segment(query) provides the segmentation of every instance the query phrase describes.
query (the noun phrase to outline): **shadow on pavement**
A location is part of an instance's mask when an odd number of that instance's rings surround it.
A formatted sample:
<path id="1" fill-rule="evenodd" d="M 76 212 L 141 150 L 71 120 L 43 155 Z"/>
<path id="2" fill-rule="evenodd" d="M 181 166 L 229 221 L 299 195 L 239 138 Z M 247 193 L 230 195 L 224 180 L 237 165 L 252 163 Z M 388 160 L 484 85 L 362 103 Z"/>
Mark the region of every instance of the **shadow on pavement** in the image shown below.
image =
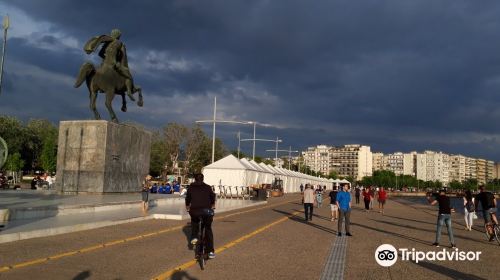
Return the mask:
<path id="1" fill-rule="evenodd" d="M 436 231 L 436 227 L 432 230 L 428 230 L 419 228 L 414 226 L 404 224 L 400 224 L 391 222 L 373 219 L 370 219 L 377 222 L 391 225 L 395 226 L 399 226 L 399 227 L 412 229 L 431 233 L 435 235 Z M 455 227 L 453 230 L 455 239 L 456 238 L 463 239 L 483 244 L 490 244 L 485 240 L 480 240 L 465 236 L 457 233 L 458 230 Z M 442 233 L 447 231 L 448 230 L 443 230 Z M 456 224 L 458 223 L 453 222 Z"/>
<path id="2" fill-rule="evenodd" d="M 423 240 L 397 233 L 383 230 L 376 228 L 360 224 L 351 222 L 351 226 L 358 226 L 367 229 L 380 232 L 383 233 L 395 236 L 403 239 L 412 241 L 420 243 L 425 245 L 429 245 L 430 246 L 432 242 L 428 242 Z"/>
<path id="3" fill-rule="evenodd" d="M 84 280 L 90 277 L 91 274 L 89 270 L 81 272 L 72 279 L 74 280 Z"/>
<path id="4" fill-rule="evenodd" d="M 292 216 L 292 213 L 275 209 L 272 210 L 279 213 L 280 213 L 286 216 L 290 216 L 290 220 L 301 223 L 307 225 L 308 225 L 317 229 L 322 230 L 328 233 L 336 235 L 337 233 L 338 232 L 334 230 L 327 227 L 326 227 L 309 222 L 305 221 L 302 217 L 295 216 L 297 215 Z M 295 209 L 294 209 L 293 211 L 299 211 Z"/>
<path id="5" fill-rule="evenodd" d="M 444 275 L 453 279 L 462 280 L 487 280 L 484 278 L 482 278 L 474 275 L 463 273 L 453 269 L 431 263 L 425 262 L 420 262 L 418 263 L 413 263 L 415 264 L 422 267 L 430 270 L 437 273 Z"/>
<path id="6" fill-rule="evenodd" d="M 402 224 L 386 221 L 375 219 L 370 219 L 370 220 L 390 225 L 395 226 L 412 229 L 427 232 L 431 232 L 435 233 L 435 229 L 433 230 L 424 229 L 409 225 Z"/>
<path id="7" fill-rule="evenodd" d="M 199 280 L 196 278 L 192 277 L 185 271 L 177 271 L 172 275 L 170 279 L 173 280 Z"/>
<path id="8" fill-rule="evenodd" d="M 190 241 L 191 241 L 191 225 L 192 224 L 188 223 L 182 228 L 182 230 L 186 238 L 186 241 L 187 247 L 189 250 L 193 250 L 193 246 Z"/>
<path id="9" fill-rule="evenodd" d="M 423 223 L 425 224 L 436 225 L 436 223 L 433 223 L 427 222 L 411 219 L 398 217 L 384 214 L 384 217 L 389 217 L 391 218 L 403 220 L 413 222 Z"/>

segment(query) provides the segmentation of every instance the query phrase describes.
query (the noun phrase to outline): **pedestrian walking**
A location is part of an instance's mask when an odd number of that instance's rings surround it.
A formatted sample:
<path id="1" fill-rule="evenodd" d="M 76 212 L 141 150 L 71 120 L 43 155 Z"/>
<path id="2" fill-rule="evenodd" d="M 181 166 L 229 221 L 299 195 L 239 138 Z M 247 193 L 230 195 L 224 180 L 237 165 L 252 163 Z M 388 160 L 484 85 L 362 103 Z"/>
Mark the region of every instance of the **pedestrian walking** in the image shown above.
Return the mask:
<path id="1" fill-rule="evenodd" d="M 355 191 L 355 198 L 356 204 L 359 204 L 360 202 L 360 198 L 361 190 L 359 186 L 356 186 Z"/>
<path id="2" fill-rule="evenodd" d="M 334 186 L 332 191 L 329 194 L 330 199 L 331 217 L 331 221 L 336 221 L 334 220 L 338 219 L 338 215 L 337 196 L 338 192 L 336 186 Z"/>
<path id="3" fill-rule="evenodd" d="M 321 208 L 322 204 L 322 199 L 323 201 L 322 196 L 323 191 L 321 187 L 322 186 L 318 186 L 318 188 L 316 190 L 316 194 L 317 208 Z"/>
<path id="4" fill-rule="evenodd" d="M 151 187 L 151 181 L 152 177 L 149 175 L 147 175 L 144 180 L 141 192 L 142 200 L 142 210 L 144 214 L 148 211 L 148 204 L 149 194 Z"/>
<path id="5" fill-rule="evenodd" d="M 300 188 L 300 192 L 302 193 L 304 189 L 304 187 L 302 183 L 299 188 Z"/>
<path id="6" fill-rule="evenodd" d="M 453 234 L 452 226 L 451 222 L 452 222 L 451 216 L 452 208 L 450 202 L 450 198 L 446 194 L 444 190 L 440 190 L 439 193 L 435 199 L 432 199 L 428 194 L 427 199 L 431 205 L 438 204 L 439 208 L 437 223 L 437 226 L 435 242 L 433 244 L 434 246 L 439 247 L 442 226 L 445 222 L 448 232 L 448 234 L 452 249 L 457 247 L 456 246 Z"/>
<path id="7" fill-rule="evenodd" d="M 366 212 L 370 210 L 370 204 L 371 198 L 369 189 L 371 188 L 369 187 L 368 187 L 364 189 L 362 194 L 363 196 L 365 206 L 365 210 Z"/>
<path id="8" fill-rule="evenodd" d="M 466 225 L 466 230 L 471 231 L 472 229 L 474 216 L 475 214 L 475 199 L 472 195 L 471 191 L 467 190 L 463 199 L 464 201 L 464 217 Z"/>
<path id="9" fill-rule="evenodd" d="M 384 214 L 384 206 L 386 202 L 387 197 L 387 193 L 382 186 L 379 190 L 377 193 L 378 199 L 378 204 L 379 212 L 383 214 Z"/>
<path id="10" fill-rule="evenodd" d="M 313 207 L 316 202 L 316 196 L 314 192 L 313 187 L 308 184 L 306 184 L 305 189 L 303 193 L 304 210 L 305 216 L 305 220 L 307 221 L 311 221 L 312 220 L 313 212 Z"/>
<path id="11" fill-rule="evenodd" d="M 338 193 L 337 196 L 337 204 L 340 213 L 338 223 L 338 236 L 342 236 L 342 223 L 344 218 L 345 227 L 345 231 L 347 236 L 353 236 L 350 232 L 350 220 L 351 206 L 352 208 L 351 202 L 351 198 L 350 194 L 348 190 L 348 186 L 346 183 L 343 187 L 343 191 Z"/>

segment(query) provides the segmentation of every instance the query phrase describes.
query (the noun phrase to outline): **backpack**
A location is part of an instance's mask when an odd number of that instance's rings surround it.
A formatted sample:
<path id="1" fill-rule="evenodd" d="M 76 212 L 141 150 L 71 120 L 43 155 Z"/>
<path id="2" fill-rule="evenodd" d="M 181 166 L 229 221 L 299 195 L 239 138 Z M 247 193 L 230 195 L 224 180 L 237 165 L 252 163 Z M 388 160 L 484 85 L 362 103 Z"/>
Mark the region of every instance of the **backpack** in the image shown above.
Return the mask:
<path id="1" fill-rule="evenodd" d="M 473 202 L 471 201 L 473 200 L 467 200 L 465 207 L 469 213 L 474 212 L 475 212 L 475 207 Z"/>

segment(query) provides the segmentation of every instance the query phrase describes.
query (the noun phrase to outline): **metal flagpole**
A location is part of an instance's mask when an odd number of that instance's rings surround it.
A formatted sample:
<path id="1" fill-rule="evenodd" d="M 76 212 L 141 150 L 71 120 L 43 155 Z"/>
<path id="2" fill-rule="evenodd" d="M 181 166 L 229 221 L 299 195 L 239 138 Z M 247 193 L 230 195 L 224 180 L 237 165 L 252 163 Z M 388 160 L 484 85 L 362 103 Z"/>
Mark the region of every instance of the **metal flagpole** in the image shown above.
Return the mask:
<path id="1" fill-rule="evenodd" d="M 3 18 L 3 26 L 4 32 L 2 54 L 0 65 L 0 95 L 1 93 L 3 76 L 3 67 L 5 58 L 5 54 L 7 38 L 7 31 L 10 25 L 9 18 L 9 16 L 8 15 Z"/>

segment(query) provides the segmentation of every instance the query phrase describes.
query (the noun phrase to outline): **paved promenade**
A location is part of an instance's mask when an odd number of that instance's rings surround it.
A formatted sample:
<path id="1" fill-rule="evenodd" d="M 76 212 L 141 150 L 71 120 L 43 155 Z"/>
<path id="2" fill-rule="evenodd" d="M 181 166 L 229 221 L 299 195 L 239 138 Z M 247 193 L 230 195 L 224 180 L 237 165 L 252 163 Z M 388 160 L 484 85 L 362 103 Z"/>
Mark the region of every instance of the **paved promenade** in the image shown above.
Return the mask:
<path id="1" fill-rule="evenodd" d="M 218 214 L 214 223 L 216 259 L 208 261 L 206 269 L 202 272 L 193 261 L 193 251 L 189 250 L 188 239 L 190 228 L 186 221 L 148 220 L 67 234 L 0 244 L 0 279 L 24 279 L 28 278 L 45 279 L 323 279 L 359 279 L 496 279 L 500 272 L 500 246 L 487 242 L 481 230 L 482 222 L 476 222 L 475 231 L 464 231 L 462 215 L 454 215 L 454 230 L 459 250 L 482 251 L 480 262 L 447 261 L 443 262 L 419 262 L 399 261 L 389 268 L 379 267 L 374 258 L 375 249 L 381 244 L 388 243 L 398 248 L 406 247 L 424 251 L 450 250 L 445 229 L 442 238 L 442 247 L 437 249 L 429 245 L 434 241 L 436 214 L 435 208 L 410 203 L 400 198 L 389 200 L 385 215 L 373 212 L 367 213 L 361 210 L 361 205 L 355 205 L 351 216 L 353 237 L 336 237 L 336 222 L 330 222 L 328 204 L 324 203 L 322 208 L 316 209 L 312 222 L 304 222 L 299 195 L 291 195 L 281 198 L 271 198 L 269 204 Z"/>

